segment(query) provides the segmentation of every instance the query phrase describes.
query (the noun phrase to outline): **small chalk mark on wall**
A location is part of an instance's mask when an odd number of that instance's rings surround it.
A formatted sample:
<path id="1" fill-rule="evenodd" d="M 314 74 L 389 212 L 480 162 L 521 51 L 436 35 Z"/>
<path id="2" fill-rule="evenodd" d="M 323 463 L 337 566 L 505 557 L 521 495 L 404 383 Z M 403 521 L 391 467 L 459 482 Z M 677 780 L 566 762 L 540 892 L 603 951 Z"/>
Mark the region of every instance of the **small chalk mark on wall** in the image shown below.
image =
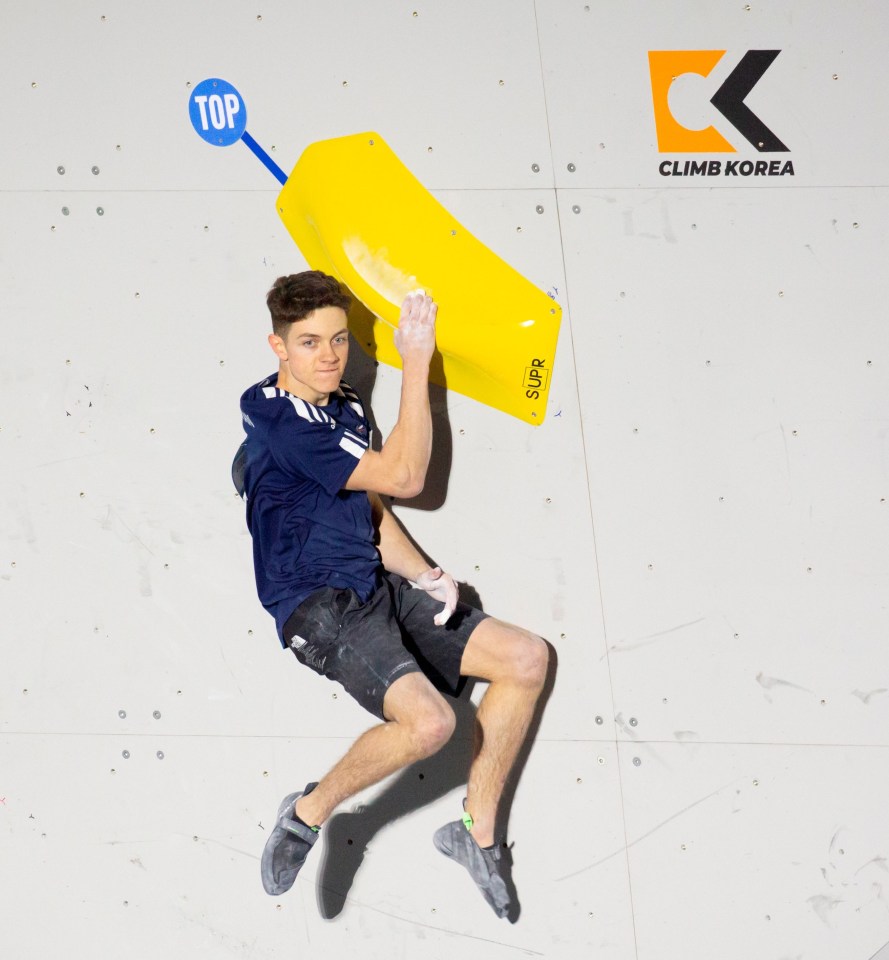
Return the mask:
<path id="1" fill-rule="evenodd" d="M 852 691 L 852 695 L 860 699 L 865 705 L 869 704 L 872 697 L 889 692 L 886 688 L 879 688 L 868 692 L 865 692 L 857 689 Z"/>
<path id="2" fill-rule="evenodd" d="M 795 683 L 777 678 L 770 677 L 761 672 L 756 675 L 756 682 L 766 690 L 770 690 L 776 687 L 781 686 L 787 687 L 798 690 L 811 693 L 812 691 Z"/>
<path id="3" fill-rule="evenodd" d="M 806 901 L 812 908 L 821 921 L 827 926 L 831 926 L 829 914 L 833 912 L 836 908 L 844 902 L 842 899 L 821 895 L 817 895 L 810 898 Z"/>

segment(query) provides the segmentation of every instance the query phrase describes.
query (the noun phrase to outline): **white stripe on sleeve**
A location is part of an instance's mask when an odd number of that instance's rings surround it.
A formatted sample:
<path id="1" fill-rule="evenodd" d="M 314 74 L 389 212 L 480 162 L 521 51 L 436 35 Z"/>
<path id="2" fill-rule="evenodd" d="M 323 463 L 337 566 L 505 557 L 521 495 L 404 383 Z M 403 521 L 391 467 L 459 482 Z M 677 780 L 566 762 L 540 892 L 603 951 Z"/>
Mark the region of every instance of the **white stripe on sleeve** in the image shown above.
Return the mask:
<path id="1" fill-rule="evenodd" d="M 351 431 L 345 428 L 344 435 L 354 442 L 357 443 L 365 448 L 369 446 L 368 440 L 357 435 Z"/>
<path id="2" fill-rule="evenodd" d="M 339 445 L 343 450 L 353 455 L 356 459 L 360 459 L 365 451 L 366 447 L 361 446 L 353 441 L 348 437 L 344 435 L 341 439 Z"/>

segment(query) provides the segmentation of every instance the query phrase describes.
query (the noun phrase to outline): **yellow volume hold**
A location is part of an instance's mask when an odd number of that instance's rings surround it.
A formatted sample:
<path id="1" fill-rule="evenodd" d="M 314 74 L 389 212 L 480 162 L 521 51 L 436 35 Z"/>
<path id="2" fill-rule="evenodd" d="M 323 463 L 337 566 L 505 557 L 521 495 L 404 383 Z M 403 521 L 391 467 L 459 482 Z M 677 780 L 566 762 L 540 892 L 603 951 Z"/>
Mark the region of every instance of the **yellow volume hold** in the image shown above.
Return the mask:
<path id="1" fill-rule="evenodd" d="M 367 309 L 352 308 L 349 327 L 359 343 L 374 358 L 398 368 L 402 364 L 393 339 L 405 294 L 421 287 L 438 302 L 437 353 L 430 372 L 431 381 L 537 426 L 544 418 L 561 316 L 561 307 L 473 236 L 414 177 L 378 133 L 369 132 L 313 143 L 303 152 L 278 197 L 277 206 L 281 219 L 311 268 L 334 275 Z"/>

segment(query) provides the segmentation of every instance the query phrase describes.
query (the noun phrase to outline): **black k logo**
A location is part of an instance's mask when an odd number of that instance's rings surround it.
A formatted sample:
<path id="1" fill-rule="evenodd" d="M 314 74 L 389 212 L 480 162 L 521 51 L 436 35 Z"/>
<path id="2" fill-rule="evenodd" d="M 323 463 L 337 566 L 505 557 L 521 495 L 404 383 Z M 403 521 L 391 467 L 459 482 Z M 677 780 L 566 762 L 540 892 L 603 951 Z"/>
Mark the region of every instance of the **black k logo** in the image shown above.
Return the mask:
<path id="1" fill-rule="evenodd" d="M 779 50 L 749 50 L 710 100 L 713 105 L 759 152 L 787 152 L 788 148 L 779 139 L 744 102 L 746 98 L 779 54 Z"/>

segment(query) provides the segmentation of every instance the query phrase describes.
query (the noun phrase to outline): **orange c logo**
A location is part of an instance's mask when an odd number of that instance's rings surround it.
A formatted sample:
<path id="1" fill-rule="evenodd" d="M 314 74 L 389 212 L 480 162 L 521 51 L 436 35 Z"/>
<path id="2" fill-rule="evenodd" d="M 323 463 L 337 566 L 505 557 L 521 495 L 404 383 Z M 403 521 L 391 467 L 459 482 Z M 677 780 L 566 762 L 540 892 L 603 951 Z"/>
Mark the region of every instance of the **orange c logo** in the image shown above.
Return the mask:
<path id="1" fill-rule="evenodd" d="M 649 59 L 657 139 L 660 152 L 736 152 L 734 147 L 712 126 L 700 131 L 689 130 L 678 123 L 670 112 L 668 100 L 671 84 L 682 74 L 693 73 L 706 78 L 726 51 L 649 51 Z"/>

